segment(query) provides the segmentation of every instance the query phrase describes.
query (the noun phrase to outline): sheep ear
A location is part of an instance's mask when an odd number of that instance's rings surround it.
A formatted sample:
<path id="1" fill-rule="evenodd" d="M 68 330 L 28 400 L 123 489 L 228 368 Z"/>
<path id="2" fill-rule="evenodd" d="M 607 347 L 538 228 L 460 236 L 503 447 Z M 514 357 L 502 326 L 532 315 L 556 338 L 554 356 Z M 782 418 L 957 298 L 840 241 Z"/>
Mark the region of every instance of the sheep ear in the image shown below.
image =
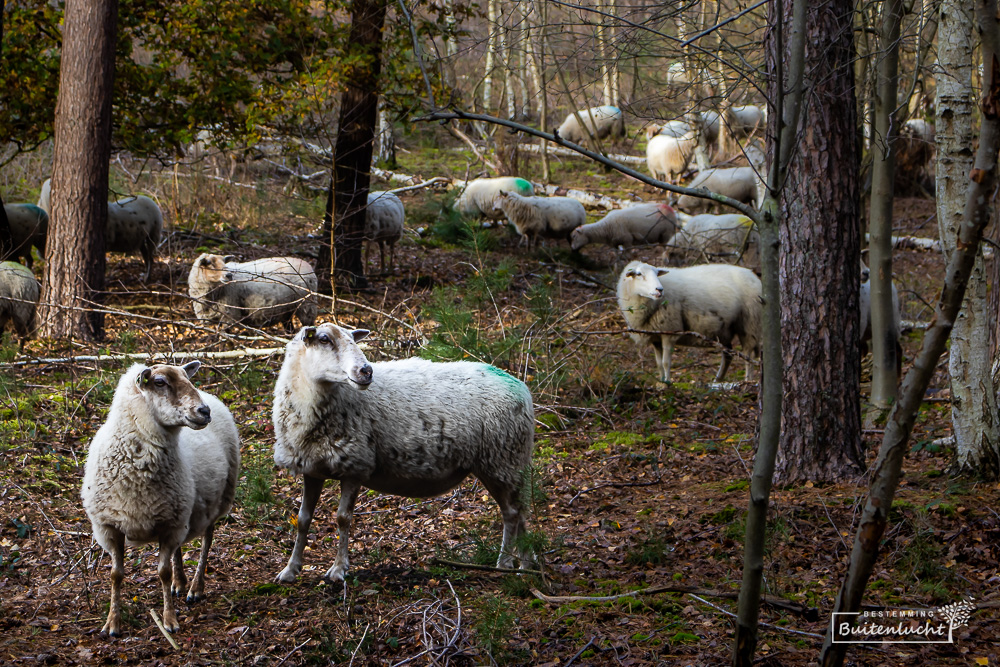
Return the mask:
<path id="1" fill-rule="evenodd" d="M 227 255 L 223 257 L 223 262 L 226 263 L 235 262 L 238 258 L 234 255 Z"/>
<path id="2" fill-rule="evenodd" d="M 211 266 L 212 263 L 210 257 L 206 256 L 201 259 L 200 265 L 206 267 Z"/>
<path id="3" fill-rule="evenodd" d="M 655 274 L 659 277 L 660 276 L 666 275 L 669 271 L 668 269 L 662 268 L 658 268 L 657 270 L 657 274 Z"/>
<path id="4" fill-rule="evenodd" d="M 370 330 L 362 329 L 356 329 L 351 332 L 353 338 L 356 343 L 366 338 L 371 334 Z"/>
<path id="5" fill-rule="evenodd" d="M 311 326 L 303 328 L 302 333 L 302 337 L 304 341 L 309 342 L 314 339 L 317 331 L 316 327 Z"/>
<path id="6" fill-rule="evenodd" d="M 197 360 L 194 360 L 186 364 L 181 367 L 184 371 L 189 379 L 194 376 L 201 366 L 201 362 Z"/>
<path id="7" fill-rule="evenodd" d="M 148 384 L 152 374 L 150 368 L 146 368 L 137 375 L 135 380 L 136 386 L 141 387 Z"/>

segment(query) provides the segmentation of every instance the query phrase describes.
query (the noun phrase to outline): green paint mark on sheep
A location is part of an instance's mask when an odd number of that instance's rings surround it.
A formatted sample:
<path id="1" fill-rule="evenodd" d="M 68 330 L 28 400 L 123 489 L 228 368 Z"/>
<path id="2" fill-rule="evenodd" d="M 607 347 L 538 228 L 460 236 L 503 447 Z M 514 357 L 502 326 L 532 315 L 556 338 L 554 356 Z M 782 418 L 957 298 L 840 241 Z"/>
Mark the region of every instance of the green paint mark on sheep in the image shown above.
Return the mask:
<path id="1" fill-rule="evenodd" d="M 527 195 L 531 195 L 534 191 L 531 183 L 525 179 L 517 178 L 515 180 L 518 194 Z"/>
<path id="2" fill-rule="evenodd" d="M 520 392 L 524 385 L 521 381 L 502 370 L 491 365 L 484 364 L 484 370 L 488 373 L 496 376 L 500 378 L 508 385 Z"/>

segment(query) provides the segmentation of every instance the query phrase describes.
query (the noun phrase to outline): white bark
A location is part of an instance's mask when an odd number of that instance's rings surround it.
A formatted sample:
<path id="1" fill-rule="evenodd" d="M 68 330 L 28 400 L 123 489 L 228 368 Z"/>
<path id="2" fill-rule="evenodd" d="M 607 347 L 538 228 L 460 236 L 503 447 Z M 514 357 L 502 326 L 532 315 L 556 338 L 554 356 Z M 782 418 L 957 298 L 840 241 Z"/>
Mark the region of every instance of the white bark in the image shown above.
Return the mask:
<path id="1" fill-rule="evenodd" d="M 947 259 L 955 251 L 957 234 L 962 222 L 969 174 L 973 164 L 973 117 L 974 103 L 972 91 L 973 57 L 973 31 L 969 28 L 976 23 L 972 5 L 958 0 L 942 0 L 938 33 L 938 61 L 936 88 L 936 143 L 937 147 L 936 188 L 939 228 L 944 254 Z M 997 458 L 998 443 L 996 390 L 992 378 L 989 351 L 989 325 L 987 321 L 986 286 L 983 259 L 980 252 L 970 279 L 962 308 L 952 331 L 949 364 L 951 387 L 953 428 L 956 440 L 957 465 L 961 472 L 978 473 L 981 460 Z"/>
<path id="2" fill-rule="evenodd" d="M 396 164 L 396 149 L 394 133 L 392 124 L 385 109 L 384 99 L 380 98 L 378 106 L 378 151 L 375 159 L 376 164 L 387 166 L 390 168 L 394 168 Z"/>
<path id="3" fill-rule="evenodd" d="M 486 113 L 493 113 L 492 98 L 493 77 L 495 68 L 495 57 L 497 50 L 499 27 L 497 23 L 497 6 L 498 0 L 488 0 L 487 4 L 488 14 L 488 20 L 487 25 L 488 33 L 487 50 L 485 64 L 485 72 L 483 82 L 483 108 Z"/>

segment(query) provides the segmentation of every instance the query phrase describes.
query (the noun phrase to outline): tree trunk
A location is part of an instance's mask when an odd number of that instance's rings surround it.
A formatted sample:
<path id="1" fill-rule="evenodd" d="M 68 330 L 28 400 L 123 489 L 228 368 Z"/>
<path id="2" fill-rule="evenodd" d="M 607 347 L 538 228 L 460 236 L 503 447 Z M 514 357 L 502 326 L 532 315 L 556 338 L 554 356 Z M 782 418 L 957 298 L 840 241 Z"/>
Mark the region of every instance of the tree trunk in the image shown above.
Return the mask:
<path id="1" fill-rule="evenodd" d="M 532 14 L 538 16 L 538 23 L 535 29 L 535 42 L 527 42 L 532 49 L 531 54 L 532 70 L 536 73 L 539 103 L 539 125 L 542 132 L 548 132 L 548 111 L 547 90 L 545 68 L 545 50 L 547 27 L 547 0 L 534 0 L 535 6 Z M 551 180 L 551 176 L 548 152 L 548 142 L 541 139 L 542 182 L 548 184 Z"/>
<path id="2" fill-rule="evenodd" d="M 102 313 L 82 310 L 101 299 L 105 278 L 105 241 L 115 46 L 118 12 L 118 0 L 68 0 L 65 9 L 59 91 L 56 108 L 54 132 L 55 140 L 50 221 L 46 249 L 46 260 L 39 317 L 41 337 L 80 337 L 91 341 L 103 338 L 104 318 Z"/>
<path id="3" fill-rule="evenodd" d="M 396 146 L 393 126 L 385 109 L 384 97 L 380 97 L 378 105 L 378 153 L 375 161 L 376 165 L 383 169 L 394 170 L 398 168 L 398 164 L 396 154 Z"/>
<path id="4" fill-rule="evenodd" d="M 492 92 L 494 71 L 496 66 L 495 62 L 498 42 L 498 32 L 500 28 L 497 21 L 498 17 L 497 4 L 500 0 L 487 0 L 487 27 L 488 31 L 487 50 L 485 61 L 485 69 L 483 83 L 482 103 L 484 112 L 488 114 L 493 113 Z"/>
<path id="5" fill-rule="evenodd" d="M 9 259 L 15 259 L 11 256 L 13 253 L 13 240 L 11 228 L 5 211 L 3 207 L 2 197 L 0 197 L 0 261 L 5 261 Z M 2 17 L 2 3 L 0 3 L 0 17 Z"/>
<path id="6" fill-rule="evenodd" d="M 854 3 L 849 0 L 830 0 L 809 4 L 806 21 L 805 67 L 812 85 L 805 96 L 798 128 L 798 145 L 787 172 L 782 208 L 780 241 L 787 250 L 780 259 L 782 344 L 786 373 L 782 434 L 777 463 L 778 479 L 785 484 L 836 481 L 861 475 L 864 465 L 860 436 L 859 361 L 859 289 L 858 270 L 860 254 L 858 164 L 854 91 L 852 18 Z"/>
<path id="7" fill-rule="evenodd" d="M 972 5 L 952 0 L 942 0 L 938 37 L 938 74 L 936 84 L 936 143 L 937 147 L 936 186 L 937 213 L 942 248 L 946 261 L 955 250 L 958 231 L 962 224 L 968 175 L 973 165 L 973 36 L 969 26 L 974 24 Z M 996 390 L 993 382 L 989 344 L 990 323 L 987 316 L 987 289 L 983 256 L 980 249 L 968 284 L 962 309 L 952 331 L 949 359 L 953 428 L 956 444 L 956 465 L 958 472 L 995 479 L 1000 471 L 1000 450 Z"/>
<path id="8" fill-rule="evenodd" d="M 870 305 L 873 363 L 870 399 L 872 410 L 869 415 L 873 421 L 890 407 L 897 394 L 897 345 L 892 297 L 892 227 L 895 163 L 899 116 L 897 112 L 898 83 L 899 41 L 903 11 L 903 0 L 890 0 L 883 4 L 879 42 L 881 54 L 877 67 L 874 132 L 872 138 L 872 190 L 869 221 L 870 237 L 869 252 L 871 296 Z"/>
<path id="9" fill-rule="evenodd" d="M 378 87 L 381 68 L 382 32 L 386 11 L 386 0 L 355 0 L 352 6 L 352 20 L 349 40 L 351 56 L 359 58 L 358 64 L 348 72 L 346 88 L 342 97 L 338 135 L 334 153 L 333 177 L 334 185 L 334 224 L 337 230 L 325 228 L 317 264 L 318 278 L 333 291 L 333 279 L 330 274 L 331 245 L 335 244 L 335 272 L 355 287 L 365 286 L 362 246 L 377 118 Z"/>

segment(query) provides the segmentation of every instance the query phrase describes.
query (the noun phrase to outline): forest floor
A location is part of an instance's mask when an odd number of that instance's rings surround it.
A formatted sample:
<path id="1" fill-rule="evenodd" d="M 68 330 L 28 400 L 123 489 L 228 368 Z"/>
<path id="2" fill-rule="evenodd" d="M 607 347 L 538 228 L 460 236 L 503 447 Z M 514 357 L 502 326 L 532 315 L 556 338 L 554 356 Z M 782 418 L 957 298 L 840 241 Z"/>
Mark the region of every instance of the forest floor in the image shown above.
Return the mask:
<path id="1" fill-rule="evenodd" d="M 237 171 L 240 188 L 191 171 L 144 173 L 136 186 L 125 182 L 141 163 L 125 160 L 116 174 L 119 186 L 156 195 L 170 227 L 149 285 L 139 283 L 140 259 L 110 255 L 107 340 L 99 345 L 30 341 L 21 356 L 8 336 L 0 355 L 0 664 L 301 664 L 724 665 L 730 660 L 757 412 L 757 386 L 751 382 L 720 390 L 709 384 L 719 359 L 717 350 L 682 348 L 675 355 L 673 384 L 656 383 L 650 350 L 638 350 L 624 334 L 613 291 L 621 261 L 614 250 L 590 246 L 578 257 L 562 242 L 527 253 L 504 231 L 465 227 L 447 211 L 454 194 L 423 191 L 404 196 L 408 229 L 389 275 L 373 275 L 370 290 L 339 294 L 333 314 L 327 301 L 320 317 L 376 332 L 366 353 L 373 361 L 410 355 L 426 336 L 426 357 L 483 359 L 515 373 L 532 387 L 538 420 L 530 529 L 544 565 L 542 576 L 472 570 L 447 563 L 495 564 L 500 532 L 499 512 L 480 483 L 469 479 L 451 494 L 424 501 L 364 493 L 358 504 L 347 583 L 333 586 L 319 579 L 335 557 L 337 484 L 330 482 L 317 510 L 303 572 L 292 586 L 272 583 L 290 553 L 301 482 L 272 466 L 271 393 L 282 356 L 206 359 L 195 384 L 223 399 L 235 414 L 242 438 L 243 472 L 234 510 L 217 529 L 209 563 L 206 601 L 177 604 L 181 627 L 174 650 L 149 617 L 161 604 L 154 545 L 127 549 L 124 638 L 101 637 L 109 596 L 109 559 L 94 542 L 78 496 L 88 443 L 105 417 L 118 377 L 131 361 L 51 361 L 15 366 L 11 362 L 110 353 L 205 352 L 283 347 L 281 327 L 263 333 L 196 324 L 184 284 L 191 261 L 203 250 L 254 258 L 279 254 L 314 255 L 325 196 L 277 173 Z M 997 604 L 1000 581 L 1000 485 L 950 476 L 951 448 L 936 441 L 950 434 L 947 364 L 943 360 L 922 408 L 866 604 L 893 609 L 932 609 L 971 597 L 984 605 L 948 644 L 890 644 L 853 647 L 851 665 L 995 665 L 1000 651 Z M 866 492 L 865 478 L 832 485 L 777 488 L 771 498 L 765 594 L 793 603 L 791 610 L 765 603 L 761 612 L 760 665 L 813 664 L 826 631 Z M 935 253 L 901 249 L 894 260 L 906 321 L 928 322 L 941 278 L 943 263 Z M 653 200 L 656 194 L 622 177 L 570 160 L 558 161 L 557 183 Z M 466 154 L 432 150 L 414 139 L 401 157 L 401 173 L 465 175 Z M 933 202 L 913 198 L 896 204 L 896 233 L 936 237 Z M 7 180 L 5 198 L 33 201 L 38 183 Z M 906 369 L 922 343 L 919 327 L 904 336 Z M 553 596 L 620 596 L 598 601 L 542 600 L 531 589 Z M 660 248 L 642 248 L 630 254 L 659 264 Z M 870 463 L 882 432 L 864 432 Z M 650 587 L 690 587 L 690 592 L 641 593 Z M 197 541 L 185 549 L 188 566 L 195 564 Z M 728 380 L 742 380 L 743 364 L 736 362 Z"/>

